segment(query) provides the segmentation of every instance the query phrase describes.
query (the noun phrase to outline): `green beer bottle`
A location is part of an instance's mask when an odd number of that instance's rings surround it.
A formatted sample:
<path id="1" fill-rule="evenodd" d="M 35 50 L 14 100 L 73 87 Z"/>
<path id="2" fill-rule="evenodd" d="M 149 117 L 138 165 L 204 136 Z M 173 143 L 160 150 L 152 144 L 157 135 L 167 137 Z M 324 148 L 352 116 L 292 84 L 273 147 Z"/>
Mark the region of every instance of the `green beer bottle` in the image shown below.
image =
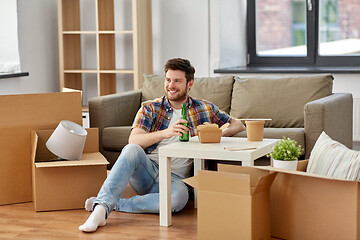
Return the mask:
<path id="1" fill-rule="evenodd" d="M 189 127 L 189 126 L 186 110 L 186 103 L 184 103 L 182 104 L 181 119 L 184 119 L 188 122 L 184 123 L 180 123 L 183 125 L 187 127 Z M 186 132 L 188 133 L 181 133 L 181 136 L 179 136 L 179 140 L 183 142 L 189 141 L 189 131 Z"/>

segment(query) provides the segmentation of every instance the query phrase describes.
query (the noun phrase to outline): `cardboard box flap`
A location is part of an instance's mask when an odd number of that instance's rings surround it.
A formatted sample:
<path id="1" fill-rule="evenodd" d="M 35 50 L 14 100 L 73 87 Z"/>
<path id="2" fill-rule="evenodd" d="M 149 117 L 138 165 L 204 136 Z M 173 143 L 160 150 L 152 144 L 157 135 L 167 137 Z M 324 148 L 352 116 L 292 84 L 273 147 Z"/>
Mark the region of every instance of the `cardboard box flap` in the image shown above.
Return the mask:
<path id="1" fill-rule="evenodd" d="M 196 182 L 195 185 L 193 181 L 197 182 L 198 189 L 204 191 L 209 191 L 226 193 L 246 195 L 250 195 L 250 176 L 248 175 L 223 172 L 199 170 L 198 175 L 189 181 L 187 181 L 194 185 L 190 185 L 192 186 L 196 186 Z"/>
<path id="2" fill-rule="evenodd" d="M 190 177 L 182 180 L 183 182 L 196 189 L 198 189 L 198 176 L 192 176 L 194 177 Z"/>
<path id="3" fill-rule="evenodd" d="M 31 132 L 31 158 L 34 162 L 36 158 L 39 161 L 48 161 L 58 159 L 58 157 L 48 150 L 46 146 L 46 142 L 50 136 L 52 134 L 53 130 L 40 130 L 36 131 L 34 130 L 32 131 Z"/>
<path id="4" fill-rule="evenodd" d="M 307 168 L 308 162 L 308 160 L 299 160 L 297 164 L 297 171 L 301 171 L 305 172 Z"/>
<path id="5" fill-rule="evenodd" d="M 36 150 L 38 143 L 38 137 L 35 131 L 31 131 L 31 160 L 32 158 L 33 162 L 36 157 Z"/>
<path id="6" fill-rule="evenodd" d="M 109 164 L 108 162 L 101 153 L 97 152 L 98 153 L 84 153 L 82 156 L 81 160 L 73 161 L 67 160 L 53 161 L 49 161 L 35 162 L 35 166 L 38 168 L 45 167 L 58 167 L 79 166 L 88 166 L 105 165 Z"/>
<path id="7" fill-rule="evenodd" d="M 250 175 L 250 185 L 253 189 L 258 184 L 259 178 L 266 176 L 270 174 L 270 170 L 256 168 L 250 167 L 246 167 L 233 165 L 225 164 L 218 164 L 218 171 L 221 172 L 229 172 L 233 173 L 246 174 Z"/>
<path id="8" fill-rule="evenodd" d="M 99 152 L 99 141 L 98 132 L 98 128 L 87 128 L 86 130 L 88 133 L 87 140 L 86 140 L 83 152 L 86 153 L 95 152 Z"/>
<path id="9" fill-rule="evenodd" d="M 277 173 L 272 173 L 270 174 L 262 177 L 258 179 L 258 182 L 255 187 L 252 193 L 253 195 L 255 194 L 269 190 L 275 178 Z"/>
<path id="10" fill-rule="evenodd" d="M 336 181 L 353 182 L 355 181 L 343 179 L 332 177 L 322 175 L 314 174 L 306 172 L 301 171 L 287 170 L 283 169 L 275 168 L 268 166 L 256 166 L 255 168 L 272 171 L 273 172 L 279 172 L 288 174 L 304 176 L 314 178 L 327 179 Z"/>

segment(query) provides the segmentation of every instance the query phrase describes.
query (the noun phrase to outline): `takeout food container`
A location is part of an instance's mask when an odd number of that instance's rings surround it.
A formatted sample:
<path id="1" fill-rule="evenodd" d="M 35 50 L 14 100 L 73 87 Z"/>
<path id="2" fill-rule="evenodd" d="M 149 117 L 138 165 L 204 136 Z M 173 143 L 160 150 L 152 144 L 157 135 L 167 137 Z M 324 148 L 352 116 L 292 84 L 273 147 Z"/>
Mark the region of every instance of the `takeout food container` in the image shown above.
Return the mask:
<path id="1" fill-rule="evenodd" d="M 201 143 L 218 143 L 221 141 L 222 131 L 218 126 L 217 124 L 205 124 L 203 125 L 199 125 L 197 128 L 198 136 L 200 144 Z"/>
<path id="2" fill-rule="evenodd" d="M 263 120 L 246 120 L 245 122 L 247 130 L 247 137 L 248 141 L 263 141 L 263 134 L 265 121 Z"/>

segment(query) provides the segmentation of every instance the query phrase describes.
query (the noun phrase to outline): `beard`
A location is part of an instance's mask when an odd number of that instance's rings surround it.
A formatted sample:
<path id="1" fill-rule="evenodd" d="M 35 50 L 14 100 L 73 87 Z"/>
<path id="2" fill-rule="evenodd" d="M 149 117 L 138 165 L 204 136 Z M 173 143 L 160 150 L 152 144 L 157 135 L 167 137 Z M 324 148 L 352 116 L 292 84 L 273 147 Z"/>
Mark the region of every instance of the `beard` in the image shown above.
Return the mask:
<path id="1" fill-rule="evenodd" d="M 184 101 L 186 98 L 188 93 L 187 88 L 187 84 L 186 87 L 184 89 L 172 88 L 174 89 L 166 88 L 164 90 L 165 94 L 169 100 L 174 101 Z"/>

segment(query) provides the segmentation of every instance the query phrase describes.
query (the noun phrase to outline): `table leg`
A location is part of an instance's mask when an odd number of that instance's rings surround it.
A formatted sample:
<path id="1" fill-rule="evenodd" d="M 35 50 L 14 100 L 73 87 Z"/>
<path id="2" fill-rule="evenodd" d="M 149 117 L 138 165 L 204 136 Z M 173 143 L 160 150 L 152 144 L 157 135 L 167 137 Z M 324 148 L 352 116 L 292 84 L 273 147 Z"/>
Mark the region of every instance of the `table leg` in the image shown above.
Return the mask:
<path id="1" fill-rule="evenodd" d="M 197 174 L 198 170 L 203 170 L 204 168 L 204 159 L 195 158 L 194 161 L 194 176 L 198 175 Z"/>
<path id="2" fill-rule="evenodd" d="M 203 170 L 204 168 L 204 159 L 196 159 L 198 158 L 194 159 L 194 176 L 196 176 L 198 172 L 198 170 Z M 194 208 L 197 208 L 197 189 L 194 189 Z"/>
<path id="3" fill-rule="evenodd" d="M 159 157 L 159 192 L 160 198 L 159 196 L 160 218 L 160 226 L 170 226 L 171 224 L 171 158 L 169 157 Z"/>

